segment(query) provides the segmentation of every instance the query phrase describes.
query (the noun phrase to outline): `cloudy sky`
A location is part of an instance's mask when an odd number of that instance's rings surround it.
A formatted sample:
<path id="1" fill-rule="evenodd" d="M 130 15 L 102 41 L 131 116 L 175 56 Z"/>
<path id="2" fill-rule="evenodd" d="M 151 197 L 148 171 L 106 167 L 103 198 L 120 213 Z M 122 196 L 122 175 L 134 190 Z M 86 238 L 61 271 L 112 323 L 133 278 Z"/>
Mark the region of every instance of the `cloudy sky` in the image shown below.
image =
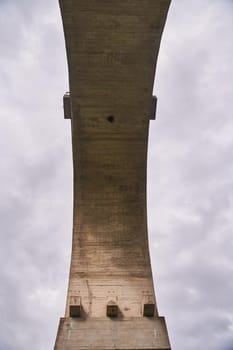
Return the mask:
<path id="1" fill-rule="evenodd" d="M 156 291 L 160 314 L 165 315 L 173 350 L 233 350 L 233 130 L 233 0 L 173 0 L 162 42 L 155 83 L 155 93 L 159 99 L 157 120 L 151 123 L 149 149 L 148 184 L 148 208 L 150 245 Z M 59 319 L 64 313 L 70 259 L 72 220 L 72 171 L 70 122 L 63 119 L 62 98 L 64 92 L 68 90 L 67 69 L 62 26 L 57 0 L 0 0 L 0 124 L 0 178 L 0 338 L 0 350 L 44 350 L 53 348 Z"/>

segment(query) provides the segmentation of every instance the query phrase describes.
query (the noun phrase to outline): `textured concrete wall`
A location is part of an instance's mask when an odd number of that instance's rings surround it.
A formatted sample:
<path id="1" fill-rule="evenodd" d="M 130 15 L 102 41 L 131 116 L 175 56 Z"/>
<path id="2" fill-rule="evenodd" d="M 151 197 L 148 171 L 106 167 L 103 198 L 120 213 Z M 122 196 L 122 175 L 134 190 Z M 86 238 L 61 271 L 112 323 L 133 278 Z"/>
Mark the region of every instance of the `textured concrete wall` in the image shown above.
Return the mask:
<path id="1" fill-rule="evenodd" d="M 65 319 L 61 319 L 55 350 L 61 350 L 98 348 L 94 340 L 112 336 L 107 329 L 112 329 L 119 334 L 114 341 L 109 339 L 102 347 L 108 349 L 127 349 L 136 348 L 169 349 L 169 343 L 163 318 L 158 318 L 156 305 L 153 322 L 149 323 L 154 330 L 148 338 L 148 320 L 143 315 L 144 304 L 155 304 L 155 299 L 148 246 L 147 229 L 146 196 L 147 144 L 152 100 L 152 92 L 156 62 L 162 33 L 170 1 L 162 0 L 60 0 L 66 42 L 72 107 L 72 133 L 74 172 L 74 211 L 72 256 Z M 123 335 L 125 327 L 135 329 L 140 328 L 146 346 L 142 348 L 143 340 L 134 346 Z M 118 305 L 118 317 L 113 320 L 108 318 L 106 314 L 107 303 Z M 70 318 L 70 305 L 81 304 L 79 321 Z M 91 344 L 80 338 L 83 327 L 92 334 Z M 103 333 L 101 333 L 98 325 L 102 325 Z M 132 320 L 126 326 L 126 320 Z"/>

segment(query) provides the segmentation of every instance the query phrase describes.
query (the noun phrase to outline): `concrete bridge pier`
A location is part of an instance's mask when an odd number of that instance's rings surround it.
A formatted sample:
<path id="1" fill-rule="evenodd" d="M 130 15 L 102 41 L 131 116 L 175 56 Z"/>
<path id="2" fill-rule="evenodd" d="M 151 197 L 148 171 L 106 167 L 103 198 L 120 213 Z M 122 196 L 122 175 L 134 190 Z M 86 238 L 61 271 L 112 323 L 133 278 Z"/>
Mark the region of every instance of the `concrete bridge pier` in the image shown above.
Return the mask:
<path id="1" fill-rule="evenodd" d="M 74 206 L 72 255 L 65 316 L 60 322 L 54 350 L 127 350 L 142 349 L 169 350 L 170 346 L 164 318 L 158 315 L 152 277 L 147 234 L 146 186 L 148 130 L 155 108 L 156 100 L 152 95 L 154 76 L 161 38 L 169 6 L 171 0 L 59 0 L 64 27 L 69 73 L 70 93 L 64 96 L 65 118 L 71 118 L 74 173 Z"/>

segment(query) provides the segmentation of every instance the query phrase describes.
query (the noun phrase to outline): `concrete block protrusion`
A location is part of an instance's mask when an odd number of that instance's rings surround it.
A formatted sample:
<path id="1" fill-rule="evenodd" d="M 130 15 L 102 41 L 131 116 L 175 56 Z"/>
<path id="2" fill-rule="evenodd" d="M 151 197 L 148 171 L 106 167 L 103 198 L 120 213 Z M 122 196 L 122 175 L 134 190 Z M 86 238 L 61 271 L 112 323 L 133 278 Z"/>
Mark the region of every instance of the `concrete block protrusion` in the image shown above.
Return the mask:
<path id="1" fill-rule="evenodd" d="M 155 304 L 151 304 L 153 303 L 149 304 L 144 304 L 143 312 L 143 316 L 148 317 L 153 317 L 155 313 Z"/>
<path id="2" fill-rule="evenodd" d="M 71 97 L 69 92 L 66 92 L 63 97 L 63 102 L 64 114 L 64 118 L 67 119 L 71 119 Z"/>
<path id="3" fill-rule="evenodd" d="M 156 96 L 152 96 L 151 110 L 150 117 L 151 120 L 155 120 L 156 118 L 157 101 L 157 97 Z"/>
<path id="4" fill-rule="evenodd" d="M 81 317 L 81 297 L 71 296 L 70 299 L 70 304 L 69 309 L 70 313 L 70 317 Z"/>
<path id="5" fill-rule="evenodd" d="M 107 316 L 110 317 L 117 317 L 118 315 L 118 306 L 117 304 L 113 302 L 109 302 L 107 305 Z"/>

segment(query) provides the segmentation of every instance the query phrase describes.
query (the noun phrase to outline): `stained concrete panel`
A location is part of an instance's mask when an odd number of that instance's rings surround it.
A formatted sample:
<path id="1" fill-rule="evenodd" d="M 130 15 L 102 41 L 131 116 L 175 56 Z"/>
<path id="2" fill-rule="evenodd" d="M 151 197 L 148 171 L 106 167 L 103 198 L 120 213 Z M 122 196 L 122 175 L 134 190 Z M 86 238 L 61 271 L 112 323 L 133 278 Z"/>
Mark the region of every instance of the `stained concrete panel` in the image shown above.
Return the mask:
<path id="1" fill-rule="evenodd" d="M 164 318 L 160 317 L 152 320 L 145 319 L 110 320 L 102 320 L 90 319 L 87 321 L 75 319 L 61 319 L 59 328 L 60 330 L 56 343 L 56 348 L 64 350 L 74 350 L 78 349 L 83 350 L 89 349 L 106 350 L 114 349 L 125 350 L 139 350 L 146 349 L 150 350 L 154 349 L 159 350 L 166 350 L 170 349 Z"/>

